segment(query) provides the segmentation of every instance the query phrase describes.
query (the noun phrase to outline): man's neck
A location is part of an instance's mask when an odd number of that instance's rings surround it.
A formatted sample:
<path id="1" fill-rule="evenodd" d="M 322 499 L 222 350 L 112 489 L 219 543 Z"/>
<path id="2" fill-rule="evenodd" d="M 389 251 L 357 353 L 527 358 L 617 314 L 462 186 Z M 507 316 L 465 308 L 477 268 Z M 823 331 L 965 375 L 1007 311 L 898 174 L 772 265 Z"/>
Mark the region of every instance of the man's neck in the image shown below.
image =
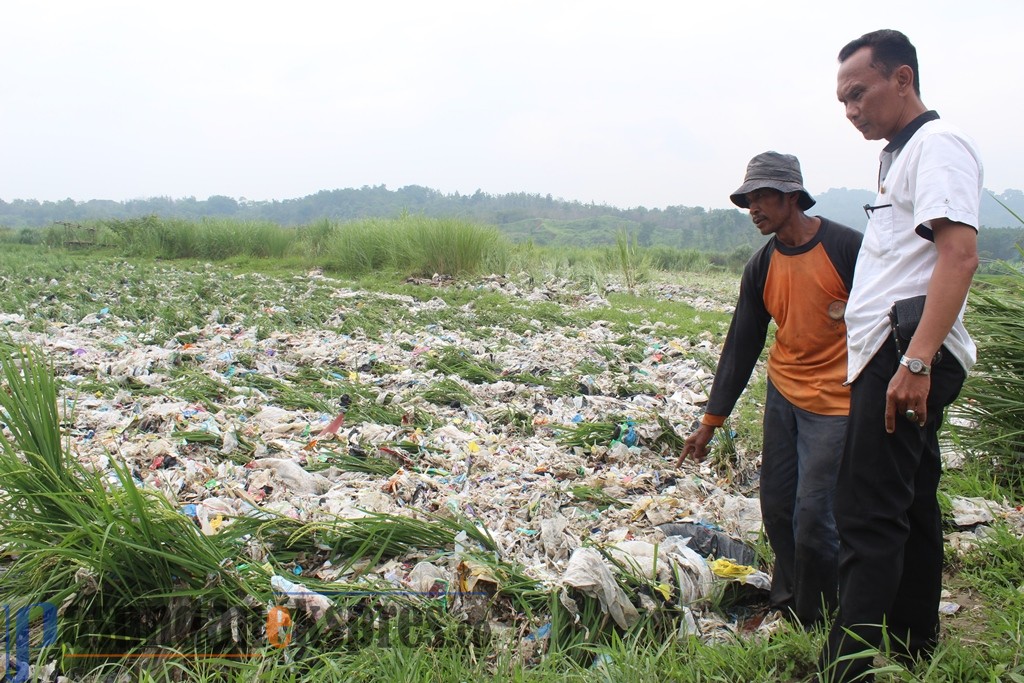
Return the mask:
<path id="1" fill-rule="evenodd" d="M 776 233 L 776 238 L 787 247 L 794 248 L 802 246 L 812 240 L 820 229 L 821 219 L 817 217 L 811 217 L 800 211 L 792 220 Z"/>
<path id="2" fill-rule="evenodd" d="M 889 140 L 889 142 L 884 149 L 885 152 L 893 153 L 904 146 L 917 131 L 922 126 L 928 122 L 939 118 L 938 113 L 932 110 L 926 110 L 914 118 Z"/>

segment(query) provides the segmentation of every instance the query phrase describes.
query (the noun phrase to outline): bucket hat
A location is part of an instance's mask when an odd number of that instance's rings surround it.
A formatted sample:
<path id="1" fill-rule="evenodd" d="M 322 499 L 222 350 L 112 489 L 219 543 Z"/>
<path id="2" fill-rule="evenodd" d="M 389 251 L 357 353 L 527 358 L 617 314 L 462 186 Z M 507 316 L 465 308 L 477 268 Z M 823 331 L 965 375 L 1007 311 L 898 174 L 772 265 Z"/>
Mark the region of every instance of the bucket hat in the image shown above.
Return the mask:
<path id="1" fill-rule="evenodd" d="M 742 208 L 750 208 L 745 195 L 757 189 L 770 188 L 784 193 L 799 192 L 798 207 L 805 211 L 814 205 L 815 201 L 803 186 L 802 174 L 797 156 L 769 151 L 754 156 L 748 164 L 744 182 L 730 197 L 732 202 Z"/>

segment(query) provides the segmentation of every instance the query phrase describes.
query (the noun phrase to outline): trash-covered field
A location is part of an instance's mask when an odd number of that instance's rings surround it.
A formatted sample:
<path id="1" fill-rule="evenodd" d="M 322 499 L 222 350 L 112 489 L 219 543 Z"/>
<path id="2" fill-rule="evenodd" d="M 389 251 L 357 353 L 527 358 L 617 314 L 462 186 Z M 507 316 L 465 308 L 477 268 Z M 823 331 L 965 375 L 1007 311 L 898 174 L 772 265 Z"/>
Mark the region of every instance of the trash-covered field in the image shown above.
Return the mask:
<path id="1" fill-rule="evenodd" d="M 243 585 L 254 594 L 232 596 L 241 611 L 206 644 L 215 653 L 300 652 L 346 643 L 362 613 L 375 615 L 366 628 L 380 632 L 382 616 L 415 609 L 441 630 L 460 626 L 502 641 L 526 665 L 556 648 L 643 629 L 656 638 L 696 637 L 707 643 L 770 633 L 782 624 L 764 608 L 770 568 L 757 499 L 757 421 L 735 419 L 708 462 L 674 467 L 679 447 L 702 410 L 735 295 L 735 277 L 705 274 L 643 284 L 635 297 L 608 283 L 489 275 L 466 283 L 438 277 L 372 291 L 313 272 L 297 275 L 232 274 L 216 266 L 135 265 L 110 260 L 91 269 L 61 261 L 3 274 L 4 306 L 0 319 L 9 347 L 36 346 L 57 377 L 67 451 L 111 490 L 127 488 L 166 500 L 196 536 L 214 538 L 245 528 L 223 560 L 197 581 L 222 592 Z M 152 589 L 146 596 L 156 632 L 176 607 L 192 611 L 176 642 L 130 641 L 133 652 L 181 651 L 223 614 L 200 612 L 171 584 L 162 602 Z M 957 548 L 971 549 L 995 516 L 1022 527 L 1021 513 L 1010 505 L 965 498 L 952 501 L 959 529 L 949 537 Z M 61 620 L 94 612 L 110 578 L 83 564 L 57 607 Z M 24 551 L 8 543 L 0 562 L 7 569 Z M 64 642 L 69 651 L 86 654 L 95 641 Z M 743 403 L 756 416 L 757 391 L 752 387 Z M 954 595 L 944 609 L 959 609 Z"/>

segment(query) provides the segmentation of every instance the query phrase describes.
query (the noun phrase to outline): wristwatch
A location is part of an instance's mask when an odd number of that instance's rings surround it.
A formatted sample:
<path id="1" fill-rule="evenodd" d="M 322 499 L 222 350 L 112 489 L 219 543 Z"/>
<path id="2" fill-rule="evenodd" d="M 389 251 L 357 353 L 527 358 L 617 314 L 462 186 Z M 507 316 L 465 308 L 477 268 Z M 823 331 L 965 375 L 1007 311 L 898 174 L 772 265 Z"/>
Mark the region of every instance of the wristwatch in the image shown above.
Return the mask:
<path id="1" fill-rule="evenodd" d="M 912 374 L 919 375 L 929 375 L 931 370 L 930 366 L 926 365 L 923 361 L 917 358 L 906 357 L 905 355 L 900 357 L 899 363 L 908 369 Z"/>

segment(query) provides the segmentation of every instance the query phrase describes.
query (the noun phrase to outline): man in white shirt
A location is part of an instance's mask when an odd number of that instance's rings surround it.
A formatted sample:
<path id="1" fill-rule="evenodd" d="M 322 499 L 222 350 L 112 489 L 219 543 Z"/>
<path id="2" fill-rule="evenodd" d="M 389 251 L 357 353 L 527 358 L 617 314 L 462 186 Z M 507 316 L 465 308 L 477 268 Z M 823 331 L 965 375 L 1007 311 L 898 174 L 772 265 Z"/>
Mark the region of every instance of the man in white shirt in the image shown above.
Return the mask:
<path id="1" fill-rule="evenodd" d="M 846 312 L 851 392 L 849 426 L 835 500 L 835 515 L 840 536 L 839 611 L 822 656 L 821 667 L 831 681 L 859 680 L 871 666 L 871 651 L 889 641 L 895 653 L 911 660 L 929 656 L 938 641 L 943 544 L 937 490 L 941 467 L 937 435 L 945 407 L 955 399 L 977 352 L 961 321 L 966 299 L 978 261 L 976 245 L 983 171 L 973 140 L 926 108 L 921 99 L 916 50 L 903 33 L 882 29 L 853 40 L 840 51 L 837 94 L 851 123 L 869 140 L 888 140 L 882 153 L 876 200 L 864 207 L 869 219 Z M 926 294 L 920 320 L 912 335 L 893 335 L 888 314 L 894 302 Z"/>

